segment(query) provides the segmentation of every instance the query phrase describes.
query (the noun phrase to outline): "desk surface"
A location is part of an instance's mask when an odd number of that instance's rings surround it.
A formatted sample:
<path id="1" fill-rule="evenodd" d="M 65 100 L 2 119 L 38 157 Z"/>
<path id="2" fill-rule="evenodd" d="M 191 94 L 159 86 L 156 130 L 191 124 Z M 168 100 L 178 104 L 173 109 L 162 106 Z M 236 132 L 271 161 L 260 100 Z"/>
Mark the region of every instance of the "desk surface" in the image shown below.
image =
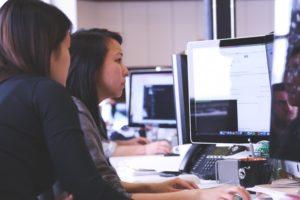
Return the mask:
<path id="1" fill-rule="evenodd" d="M 178 171 L 179 167 L 182 157 L 178 156 L 166 157 L 162 155 L 155 155 L 151 156 L 140 156 L 118 157 L 113 157 L 109 159 L 112 165 L 116 170 L 122 181 L 139 183 L 138 182 L 148 183 L 146 182 L 161 182 L 175 177 L 162 177 L 158 175 L 158 171 Z M 268 194 L 272 196 L 274 200 L 290 199 L 284 195 L 287 193 L 292 194 L 296 194 L 299 188 L 288 188 L 289 192 L 274 188 L 270 187 L 270 185 L 266 185 L 262 186 L 257 186 L 250 189 L 251 191 L 260 192 Z M 215 187 L 220 185 L 215 181 L 207 180 L 203 180 L 198 178 L 194 175 L 180 175 L 177 177 L 187 180 L 193 181 L 201 188 L 210 188 Z M 251 199 L 268 199 L 266 198 L 256 198 L 254 194 Z M 158 170 L 156 172 L 152 169 Z"/>
<path id="2" fill-rule="evenodd" d="M 110 158 L 110 162 L 114 168 L 118 171 L 119 168 L 123 168 L 136 169 L 134 170 L 141 169 L 150 169 L 158 171 L 178 171 L 182 160 L 191 145 L 189 144 L 185 145 L 177 146 L 174 150 L 175 152 L 180 154 L 180 156 L 171 156 L 167 157 L 162 155 L 150 155 L 136 156 L 116 157 L 112 157 Z"/>
<path id="3" fill-rule="evenodd" d="M 110 162 L 117 172 L 122 181 L 131 182 L 159 182 L 174 178 L 175 177 L 163 177 L 158 175 L 158 172 L 163 171 L 178 171 L 182 158 L 181 156 L 176 156 L 166 157 L 162 155 L 154 155 L 150 156 L 138 156 L 118 157 L 114 157 L 110 158 Z M 194 181 L 196 184 L 201 185 L 201 188 L 206 188 L 215 187 L 219 185 L 216 181 L 208 180 L 203 180 L 194 175 L 190 175 L 186 174 L 187 175 L 179 175 L 180 178 L 187 180 Z"/>

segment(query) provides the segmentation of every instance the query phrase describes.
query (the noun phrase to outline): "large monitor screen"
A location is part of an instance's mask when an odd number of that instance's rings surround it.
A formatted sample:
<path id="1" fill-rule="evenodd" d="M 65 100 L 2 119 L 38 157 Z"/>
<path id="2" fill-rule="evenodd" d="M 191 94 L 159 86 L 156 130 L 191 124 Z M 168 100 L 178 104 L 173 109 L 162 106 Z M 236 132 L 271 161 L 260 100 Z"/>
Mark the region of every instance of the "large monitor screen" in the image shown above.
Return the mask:
<path id="1" fill-rule="evenodd" d="M 130 74 L 130 94 L 129 117 L 129 126 L 142 126 L 148 124 L 152 124 L 158 125 L 161 127 L 176 127 L 175 105 L 174 101 L 173 78 L 172 71 L 158 71 L 160 72 L 152 71 L 135 72 Z"/>
<path id="2" fill-rule="evenodd" d="M 188 62 L 189 70 L 188 74 L 190 109 L 191 139 L 193 143 L 216 143 L 220 142 L 231 143 L 235 143 L 248 142 L 250 140 L 254 142 L 268 138 L 270 130 L 270 120 L 271 98 L 270 81 L 267 51 L 267 44 L 272 38 L 263 36 L 257 37 L 235 39 L 202 41 L 192 42 L 188 44 Z"/>

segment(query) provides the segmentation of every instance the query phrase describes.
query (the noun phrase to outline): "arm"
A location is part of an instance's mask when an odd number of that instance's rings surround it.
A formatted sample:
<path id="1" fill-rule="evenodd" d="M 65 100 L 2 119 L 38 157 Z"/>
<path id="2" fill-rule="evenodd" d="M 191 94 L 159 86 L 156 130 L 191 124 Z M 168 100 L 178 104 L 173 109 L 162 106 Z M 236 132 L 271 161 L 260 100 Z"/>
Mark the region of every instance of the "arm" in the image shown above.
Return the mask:
<path id="1" fill-rule="evenodd" d="M 127 192 L 135 193 L 140 192 L 152 192 L 150 193 L 159 192 L 170 192 L 177 191 L 183 189 L 194 189 L 198 187 L 189 182 L 178 178 L 167 181 L 160 183 L 145 184 L 141 183 L 127 183 L 123 182 L 122 184 L 124 188 L 121 186 L 121 182 L 114 169 L 108 165 L 103 152 L 102 144 L 108 148 L 109 144 L 105 141 L 101 142 L 102 139 L 100 135 L 99 130 L 91 115 L 88 111 L 84 104 L 74 97 L 73 99 L 79 111 L 79 118 L 82 131 L 83 129 L 85 141 L 91 155 L 98 169 L 101 173 L 102 177 L 114 188 L 118 191 L 125 192 L 124 190 L 125 187 Z M 110 142 L 111 145 L 114 142 Z"/>
<path id="2" fill-rule="evenodd" d="M 134 194 L 132 195 L 132 199 L 137 200 L 185 200 L 197 200 L 197 192 L 199 191 L 195 190 L 189 191 L 190 190 L 186 190 L 184 191 L 168 193 L 158 193 L 154 194 L 148 193 L 142 193 Z M 212 200 L 211 198 L 210 200 Z"/>
<path id="3" fill-rule="evenodd" d="M 142 145 L 149 144 L 150 142 L 150 141 L 143 137 L 138 137 L 128 140 L 116 140 L 115 142 L 119 145 Z"/>
<path id="4" fill-rule="evenodd" d="M 113 156 L 122 156 L 139 155 L 144 155 L 146 154 L 146 150 L 144 145 L 134 145 L 130 146 L 126 145 L 117 145 L 115 150 L 112 155 Z"/>
<path id="5" fill-rule="evenodd" d="M 230 200 L 234 199 L 239 196 L 244 200 L 250 200 L 250 196 L 249 194 L 244 188 L 236 186 L 223 186 L 215 188 L 207 189 L 186 190 L 175 192 L 168 193 L 146 194 L 141 193 L 139 194 L 133 194 L 132 198 L 135 200 L 184 200 L 182 199 L 189 200 L 220 200 L 218 199 L 226 200 Z"/>
<path id="6" fill-rule="evenodd" d="M 181 190 L 192 189 L 198 189 L 198 187 L 194 182 L 188 181 L 179 178 L 175 178 L 173 179 L 158 183 L 130 183 L 122 182 L 123 187 L 129 192 L 134 193 L 157 193 L 176 192 Z"/>
<path id="7" fill-rule="evenodd" d="M 165 141 L 157 141 L 159 142 L 154 142 L 149 144 L 143 145 L 117 145 L 115 150 L 112 155 L 115 156 L 121 156 L 140 155 L 146 155 L 159 154 L 163 154 L 170 153 L 171 151 L 171 147 L 169 143 Z"/>
<path id="8" fill-rule="evenodd" d="M 124 182 L 122 181 L 121 183 L 123 187 L 124 187 L 127 192 L 132 193 L 148 193 L 151 191 L 151 187 L 150 185 L 152 184 L 142 183 L 132 183 Z"/>
<path id="9" fill-rule="evenodd" d="M 72 193 L 76 199 L 87 199 L 91 200 L 102 199 L 124 199 L 122 195 L 114 191 L 102 178 L 94 164 L 84 142 L 78 119 L 76 108 L 66 90 L 58 84 L 46 79 L 42 79 L 36 86 L 33 91 L 32 100 L 34 108 L 40 120 L 43 127 L 43 137 L 48 151 L 57 175 L 63 186 L 67 191 Z"/>
<path id="10" fill-rule="evenodd" d="M 133 193 L 142 192 L 169 192 L 176 191 L 182 189 L 193 189 L 198 187 L 189 182 L 178 178 L 167 181 L 160 183 L 147 184 L 139 183 L 138 184 L 132 183 L 127 183 L 123 182 L 122 184 L 124 188 L 121 186 L 121 182 L 114 169 L 109 166 L 104 156 L 103 149 L 101 143 L 109 149 L 109 144 L 113 144 L 113 142 L 108 143 L 105 141 L 100 142 L 102 139 L 100 135 L 99 130 L 91 115 L 85 105 L 77 99 L 73 98 L 74 101 L 79 111 L 79 118 L 82 131 L 83 129 L 85 141 L 91 155 L 98 169 L 101 173 L 102 177 L 114 188 L 118 191 L 125 192 L 124 187 L 129 192 Z"/>
<path id="11" fill-rule="evenodd" d="M 101 134 L 91 114 L 83 103 L 79 100 L 75 98 L 73 98 L 73 100 L 77 107 L 78 111 L 79 119 L 85 142 L 91 156 L 96 166 L 102 177 L 106 182 L 110 184 L 111 187 L 127 196 L 129 196 L 125 191 L 121 184 L 121 181 L 118 176 L 114 169 L 109 165 L 104 154 L 101 139 L 102 141 Z M 105 144 L 106 144 L 106 142 L 102 142 Z"/>

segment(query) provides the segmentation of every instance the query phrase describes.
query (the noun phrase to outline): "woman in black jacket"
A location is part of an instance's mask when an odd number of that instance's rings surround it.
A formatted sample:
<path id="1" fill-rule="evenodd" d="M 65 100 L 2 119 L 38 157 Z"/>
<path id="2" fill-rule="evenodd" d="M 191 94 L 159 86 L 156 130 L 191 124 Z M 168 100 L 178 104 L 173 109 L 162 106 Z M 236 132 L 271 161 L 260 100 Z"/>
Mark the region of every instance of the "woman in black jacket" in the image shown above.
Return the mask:
<path id="1" fill-rule="evenodd" d="M 70 96 L 64 87 L 70 60 L 69 54 L 71 21 L 59 10 L 55 7 L 38 0 L 9 0 L 0 8 L 0 163 L 0 199 L 7 200 L 35 200 L 37 195 L 51 187 L 56 178 L 60 181 L 64 190 L 73 194 L 75 199 L 91 200 L 96 199 L 129 199 L 121 193 L 116 191 L 104 181 L 95 166 L 86 147 L 83 139 L 76 108 Z"/>

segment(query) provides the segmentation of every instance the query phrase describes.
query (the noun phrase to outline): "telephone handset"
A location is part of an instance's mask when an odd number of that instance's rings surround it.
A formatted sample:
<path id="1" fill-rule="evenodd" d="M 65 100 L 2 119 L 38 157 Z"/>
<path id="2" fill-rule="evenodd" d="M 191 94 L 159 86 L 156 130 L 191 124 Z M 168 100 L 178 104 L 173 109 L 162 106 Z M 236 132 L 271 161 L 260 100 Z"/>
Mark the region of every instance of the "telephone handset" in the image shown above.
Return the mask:
<path id="1" fill-rule="evenodd" d="M 182 161 L 180 167 L 180 171 L 197 175 L 199 178 L 206 179 L 215 179 L 215 165 L 216 161 L 223 159 L 223 156 L 229 155 L 231 150 L 227 147 L 216 147 L 216 145 L 210 144 L 193 144 L 188 151 Z"/>

